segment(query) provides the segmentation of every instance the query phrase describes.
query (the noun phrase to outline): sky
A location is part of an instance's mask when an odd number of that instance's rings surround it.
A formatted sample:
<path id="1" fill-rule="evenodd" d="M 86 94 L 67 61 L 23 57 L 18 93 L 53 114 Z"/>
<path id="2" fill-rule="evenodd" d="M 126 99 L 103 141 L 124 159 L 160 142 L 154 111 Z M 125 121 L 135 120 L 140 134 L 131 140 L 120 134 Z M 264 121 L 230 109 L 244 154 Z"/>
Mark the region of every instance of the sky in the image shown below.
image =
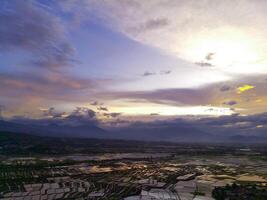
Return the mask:
<path id="1" fill-rule="evenodd" d="M 0 6 L 0 113 L 2 118 L 9 119 L 18 118 L 41 119 L 66 118 L 74 114 L 85 115 L 89 118 L 95 118 L 103 125 L 121 125 L 126 122 L 167 120 L 179 118 L 198 119 L 210 118 L 216 120 L 228 118 L 238 117 L 237 126 L 253 123 L 254 128 L 263 128 L 265 121 L 257 122 L 249 116 L 258 118 L 267 111 L 267 12 L 267 2 L 263 0 L 197 0 L 62 0 L 57 1 L 19 0 L 2 0 Z"/>

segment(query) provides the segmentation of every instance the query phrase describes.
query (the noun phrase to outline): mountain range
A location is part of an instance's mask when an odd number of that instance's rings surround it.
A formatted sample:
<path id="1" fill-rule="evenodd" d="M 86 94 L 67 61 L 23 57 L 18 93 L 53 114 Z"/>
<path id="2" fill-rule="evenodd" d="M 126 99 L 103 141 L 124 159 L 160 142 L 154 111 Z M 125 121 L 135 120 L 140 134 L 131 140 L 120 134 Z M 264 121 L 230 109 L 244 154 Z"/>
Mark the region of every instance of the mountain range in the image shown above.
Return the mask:
<path id="1" fill-rule="evenodd" d="M 117 129 L 113 129 L 109 130 L 101 128 L 96 125 L 71 125 L 67 124 L 61 125 L 54 123 L 44 125 L 36 124 L 31 124 L 19 123 L 10 121 L 0 120 L 0 131 L 4 131 L 16 133 L 26 133 L 31 135 L 44 136 L 54 137 L 61 138 L 87 138 L 110 139 L 136 140 L 143 141 L 154 141 L 177 142 L 221 142 L 248 143 L 258 143 L 267 142 L 267 138 L 261 135 L 253 136 L 254 135 L 246 136 L 232 133 L 224 134 L 213 134 L 185 124 L 179 124 L 179 123 L 174 126 L 157 126 L 153 127 L 139 126 L 131 126 Z"/>

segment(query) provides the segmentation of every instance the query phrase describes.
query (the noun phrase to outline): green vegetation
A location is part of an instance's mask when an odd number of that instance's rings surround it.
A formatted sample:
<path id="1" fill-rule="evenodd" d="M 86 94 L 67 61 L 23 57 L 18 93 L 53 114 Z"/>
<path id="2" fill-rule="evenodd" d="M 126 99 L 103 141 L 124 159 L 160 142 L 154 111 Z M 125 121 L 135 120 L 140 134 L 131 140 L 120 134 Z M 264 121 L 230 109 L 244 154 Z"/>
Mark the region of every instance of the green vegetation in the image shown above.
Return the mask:
<path id="1" fill-rule="evenodd" d="M 196 197 L 196 195 L 201 196 L 205 196 L 205 193 L 204 192 L 196 191 L 193 193 Z"/>
<path id="2" fill-rule="evenodd" d="M 235 184 L 229 185 L 224 186 L 226 187 L 218 187 L 213 190 L 212 195 L 216 200 L 224 200 L 228 199 L 235 200 L 242 200 L 246 199 L 251 200 L 266 200 L 267 198 L 267 189 L 265 188 L 253 185 L 238 185 L 234 183 Z"/>

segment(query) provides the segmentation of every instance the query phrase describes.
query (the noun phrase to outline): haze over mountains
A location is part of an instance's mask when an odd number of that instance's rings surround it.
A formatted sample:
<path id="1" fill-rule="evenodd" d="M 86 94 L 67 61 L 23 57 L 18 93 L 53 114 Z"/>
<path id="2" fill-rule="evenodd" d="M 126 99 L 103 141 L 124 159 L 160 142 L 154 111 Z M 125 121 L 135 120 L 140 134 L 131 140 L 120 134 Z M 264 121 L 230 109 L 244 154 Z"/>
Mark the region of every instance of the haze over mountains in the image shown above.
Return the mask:
<path id="1" fill-rule="evenodd" d="M 149 141 L 183 142 L 225 142 L 258 143 L 267 142 L 267 138 L 264 130 L 258 131 L 256 135 L 254 130 L 253 134 L 247 133 L 247 130 L 243 126 L 239 132 L 230 129 L 216 130 L 216 127 L 209 126 L 210 130 L 202 125 L 195 123 L 182 121 L 174 123 L 167 122 L 145 123 L 137 122 L 124 127 L 116 128 L 102 128 L 95 124 L 75 124 L 77 125 L 69 124 L 60 124 L 53 122 L 43 124 L 35 122 L 29 123 L 13 121 L 8 121 L 0 120 L 0 131 L 6 131 L 19 134 L 24 133 L 41 136 L 45 136 L 65 138 L 65 137 L 82 138 L 114 139 Z"/>

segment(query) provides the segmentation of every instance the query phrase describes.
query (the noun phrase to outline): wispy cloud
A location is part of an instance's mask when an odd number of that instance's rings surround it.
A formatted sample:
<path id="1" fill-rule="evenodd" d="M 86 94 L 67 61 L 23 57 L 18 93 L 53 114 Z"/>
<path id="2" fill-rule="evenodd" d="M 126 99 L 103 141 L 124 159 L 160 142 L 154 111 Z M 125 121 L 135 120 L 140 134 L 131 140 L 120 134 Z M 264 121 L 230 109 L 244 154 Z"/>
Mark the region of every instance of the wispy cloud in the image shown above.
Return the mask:
<path id="1" fill-rule="evenodd" d="M 6 1 L 2 2 L 2 7 L 0 10 L 0 22 L 1 26 L 0 37 L 0 51 L 12 51 L 23 50 L 31 53 L 32 55 L 28 62 L 24 63 L 29 66 L 29 64 L 50 69 L 54 69 L 71 65 L 75 62 L 74 55 L 75 51 L 72 45 L 67 40 L 64 28 L 58 17 L 50 12 L 35 1 L 25 1 L 16 0 L 12 1 Z"/>
<path id="2" fill-rule="evenodd" d="M 168 104 L 173 104 L 180 105 L 178 104 L 192 105 L 207 104 L 211 103 L 212 96 L 212 92 L 213 91 L 208 88 L 204 88 L 200 90 L 196 89 L 163 89 L 159 90 L 143 91 L 129 91 L 113 92 L 100 94 L 98 94 L 104 98 L 109 99 L 124 99 L 145 100 L 150 102 Z"/>
<path id="3" fill-rule="evenodd" d="M 171 73 L 173 71 L 169 70 L 162 70 L 161 72 L 160 70 L 160 75 L 167 75 Z"/>
<path id="4" fill-rule="evenodd" d="M 141 24 L 137 27 L 135 27 L 129 28 L 129 31 L 134 32 L 137 34 L 140 34 L 140 32 L 144 32 L 151 31 L 163 28 L 167 28 L 165 27 L 168 26 L 170 22 L 169 21 L 167 18 L 159 18 L 157 19 L 149 19 L 144 23 Z"/>
<path id="5" fill-rule="evenodd" d="M 147 71 L 145 72 L 141 75 L 145 77 L 155 75 L 157 74 L 154 72 L 149 72 Z"/>
<path id="6" fill-rule="evenodd" d="M 147 77 L 147 76 L 162 75 L 168 75 L 172 73 L 172 71 L 170 70 L 162 70 L 158 72 L 151 72 L 147 71 L 142 74 L 142 76 Z"/>
<path id="7" fill-rule="evenodd" d="M 15 74 L 17 75 L 9 74 L 0 74 L 0 82 L 1 86 L 0 91 L 0 96 L 8 98 L 12 98 L 23 101 L 24 97 L 36 97 L 46 99 L 54 99 L 52 100 L 60 99 L 66 101 L 74 100 L 77 101 L 81 98 L 85 100 L 86 92 L 88 93 L 92 92 L 101 85 L 100 80 L 82 79 L 76 77 L 72 77 L 67 75 L 55 73 L 40 75 L 28 73 L 22 74 Z M 79 92 L 79 95 L 74 95 L 72 94 Z"/>
<path id="8" fill-rule="evenodd" d="M 203 67 L 211 67 L 215 66 L 211 64 L 211 63 L 203 61 L 199 62 L 195 62 L 195 64 L 200 66 Z"/>

